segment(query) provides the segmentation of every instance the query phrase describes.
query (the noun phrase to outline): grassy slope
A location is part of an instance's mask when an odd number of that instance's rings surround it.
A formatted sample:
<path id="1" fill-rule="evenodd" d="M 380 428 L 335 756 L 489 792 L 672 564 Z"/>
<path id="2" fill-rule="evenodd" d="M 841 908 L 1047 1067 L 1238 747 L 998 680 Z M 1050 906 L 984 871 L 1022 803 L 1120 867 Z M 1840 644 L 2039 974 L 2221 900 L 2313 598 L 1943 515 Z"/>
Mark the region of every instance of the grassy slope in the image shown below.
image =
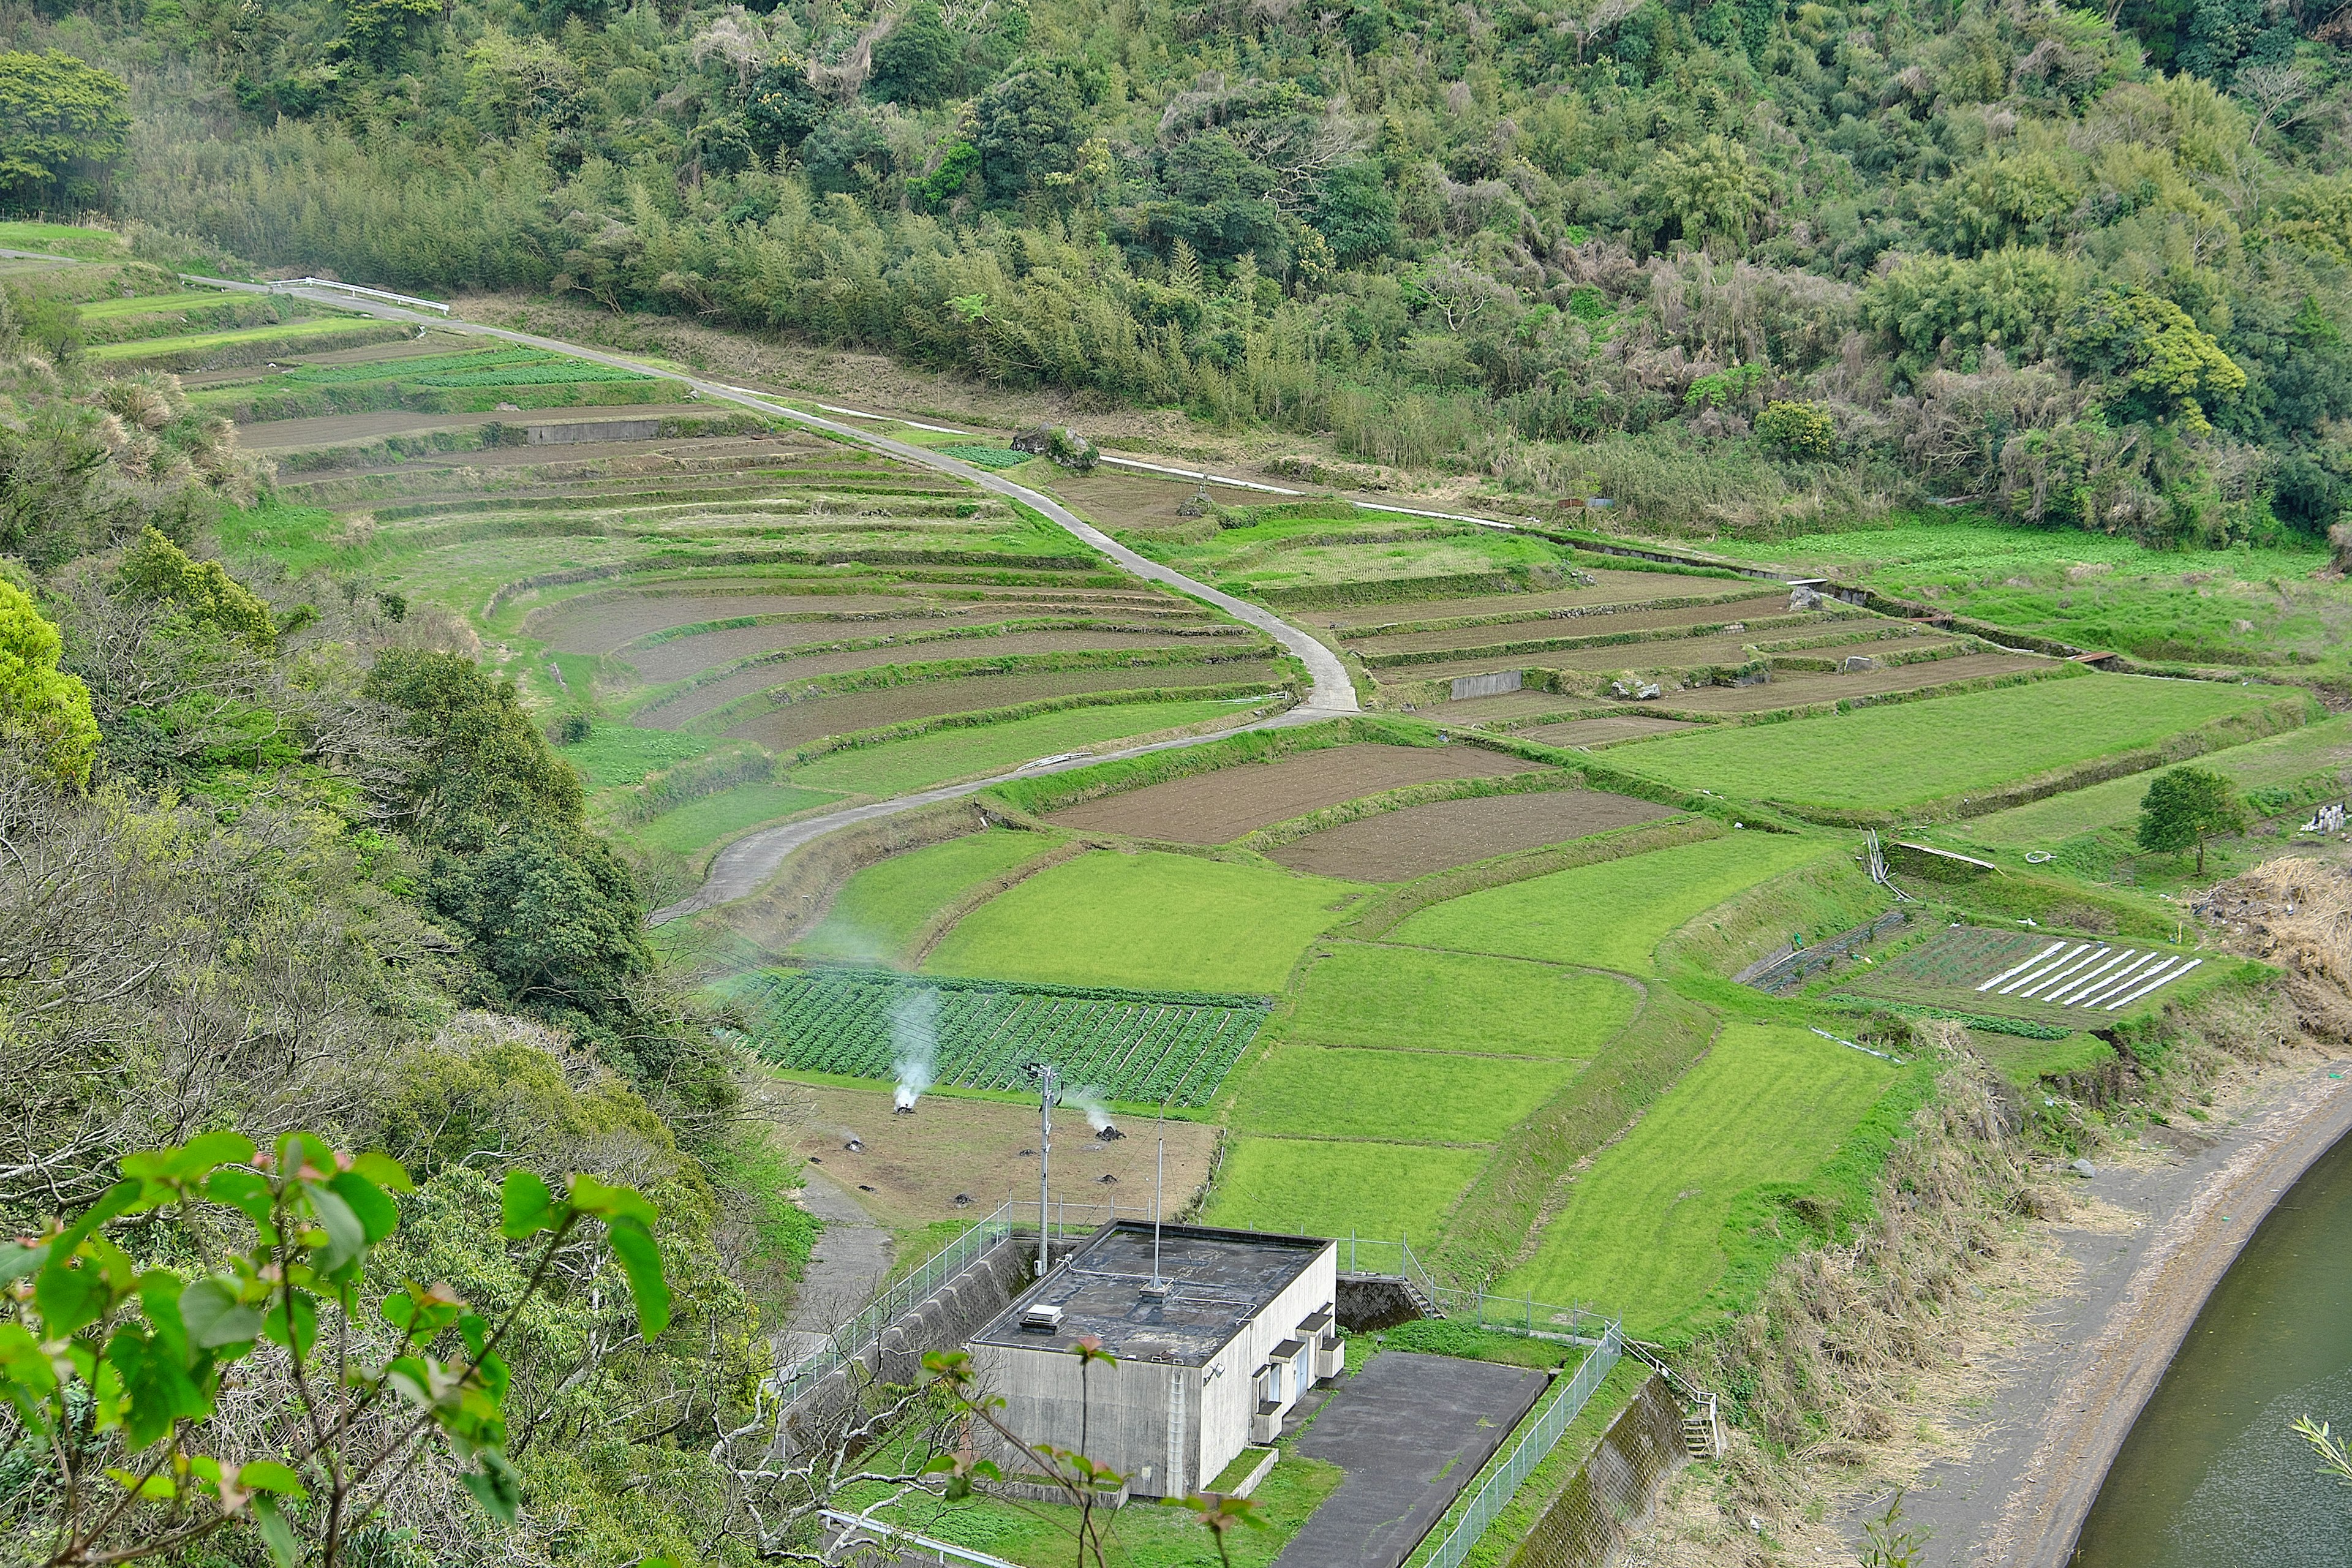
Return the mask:
<path id="1" fill-rule="evenodd" d="M 1635 973 L 1649 973 L 1656 942 L 1700 912 L 1768 877 L 1842 851 L 1842 846 L 1820 837 L 1743 833 L 1551 874 L 1454 899 L 1415 914 L 1390 934 L 1397 942 L 1590 964 Z"/>
<path id="2" fill-rule="evenodd" d="M 1039 757 L 1095 748 L 1125 737 L 1240 715 L 1249 704 L 1210 700 L 1100 705 L 1069 709 L 997 724 L 942 729 L 912 739 L 837 752 L 794 771 L 793 780 L 814 788 L 887 795 L 959 777 L 1010 770 Z"/>
<path id="3" fill-rule="evenodd" d="M 1294 1039 L 1321 1044 L 1405 1049 L 1432 1049 L 1586 1058 L 1631 1018 L 1639 997 L 1622 981 L 1517 960 L 1405 947 L 1342 943 L 1314 960 L 1303 976 L 1289 1031 Z"/>
<path id="4" fill-rule="evenodd" d="M 795 947 L 798 952 L 814 956 L 887 962 L 898 956 L 934 912 L 972 887 L 1003 872 L 1059 842 L 1058 837 L 993 829 L 899 855 L 856 872 L 842 889 L 826 918 Z"/>
<path id="5" fill-rule="evenodd" d="M 941 943 L 927 967 L 938 973 L 998 976 L 1068 984 L 1267 994 L 1281 992 L 1293 963 L 1309 942 L 1365 892 L 1353 884 L 1166 853 L 1129 856 L 1101 851 L 1080 857 L 1023 882 L 961 921 Z"/>
<path id="6" fill-rule="evenodd" d="M 1737 1024 L 1727 1026 L 1710 1053 L 1575 1183 L 1565 1208 L 1546 1230 L 1534 1258 L 1503 1280 L 1501 1290 L 1531 1292 L 1539 1301 L 1596 1301 L 1623 1313 L 1630 1331 L 1649 1336 L 1690 1315 L 1722 1277 L 1728 1260 L 1723 1228 L 1740 1194 L 1766 1182 L 1802 1182 L 1826 1163 L 1897 1075 L 1889 1065 L 1792 1027 Z"/>
<path id="7" fill-rule="evenodd" d="M 609 787 L 636 783 L 650 772 L 698 756 L 709 750 L 712 742 L 705 737 L 620 725 L 597 723 L 586 741 L 559 748 L 558 753 L 582 771 L 594 786 Z"/>
<path id="8" fill-rule="evenodd" d="M 2051 770 L 2153 743 L 2201 723 L 2280 700 L 2278 689 L 2100 675 L 1865 710 L 1853 713 L 1654 740 L 1612 755 L 1626 770 L 1688 789 L 1709 788 L 1730 795 L 1840 808 L 1895 808 L 2026 779 Z"/>

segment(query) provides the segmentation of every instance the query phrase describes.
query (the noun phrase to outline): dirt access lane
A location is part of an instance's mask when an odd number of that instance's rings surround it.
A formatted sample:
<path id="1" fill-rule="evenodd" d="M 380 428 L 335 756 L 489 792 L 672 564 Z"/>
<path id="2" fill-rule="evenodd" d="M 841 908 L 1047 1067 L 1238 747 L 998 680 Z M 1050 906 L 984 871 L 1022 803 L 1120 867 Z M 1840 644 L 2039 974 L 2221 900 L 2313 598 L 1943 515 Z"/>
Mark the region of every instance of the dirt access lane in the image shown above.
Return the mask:
<path id="1" fill-rule="evenodd" d="M 2117 1449 L 2216 1284 L 2274 1202 L 2322 1152 L 2352 1130 L 2352 1060 L 2281 1076 L 2224 1123 L 2201 1128 L 2212 1144 L 2148 1166 L 2105 1168 L 2085 1185 L 2095 1197 L 2147 1217 L 2129 1233 L 2058 1228 L 2069 1253 L 2084 1269 L 2075 1288 L 2043 1310 L 2040 1333 L 1997 1372 L 1998 1384 L 1968 1460 L 1933 1465 L 1905 1500 L 1908 1520 L 1933 1531 L 1921 1568 L 2063 1568 Z M 1847 1521 L 1846 1534 L 1859 1540 L 1859 1521 Z"/>

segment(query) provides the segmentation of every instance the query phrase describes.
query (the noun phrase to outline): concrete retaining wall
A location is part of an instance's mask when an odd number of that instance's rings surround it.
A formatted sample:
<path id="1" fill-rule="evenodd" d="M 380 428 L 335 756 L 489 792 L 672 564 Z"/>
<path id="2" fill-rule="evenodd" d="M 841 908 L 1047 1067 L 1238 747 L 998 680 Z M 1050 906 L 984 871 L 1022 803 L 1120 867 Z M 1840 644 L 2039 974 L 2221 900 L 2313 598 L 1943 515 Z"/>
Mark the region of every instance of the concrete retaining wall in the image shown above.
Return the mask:
<path id="1" fill-rule="evenodd" d="M 1485 674 L 1456 678 L 1451 682 L 1449 697 L 1453 701 L 1506 694 L 1522 689 L 1524 671 L 1515 668 Z"/>
<path id="2" fill-rule="evenodd" d="M 527 445 L 542 445 L 654 440 L 659 435 L 660 421 L 656 418 L 595 421 L 551 425 L 534 425 L 527 427 Z"/>
<path id="3" fill-rule="evenodd" d="M 1680 1407 L 1656 1375 L 1651 1376 L 1611 1425 L 1591 1456 L 1550 1506 L 1510 1561 L 1510 1568 L 1601 1568 L 1616 1548 L 1647 1517 L 1661 1482 L 1689 1459 L 1683 1446 Z"/>

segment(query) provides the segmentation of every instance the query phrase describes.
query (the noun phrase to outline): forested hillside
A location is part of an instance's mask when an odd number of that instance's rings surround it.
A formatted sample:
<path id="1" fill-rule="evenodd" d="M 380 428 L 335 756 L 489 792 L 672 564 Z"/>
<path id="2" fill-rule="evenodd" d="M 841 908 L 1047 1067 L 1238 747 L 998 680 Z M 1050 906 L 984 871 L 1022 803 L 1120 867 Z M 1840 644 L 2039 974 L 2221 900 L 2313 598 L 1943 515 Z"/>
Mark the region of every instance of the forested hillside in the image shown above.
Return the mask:
<path id="1" fill-rule="evenodd" d="M 600 303 L 889 350 L 993 380 L 1337 437 L 1340 448 L 1387 463 L 1447 462 L 1535 490 L 1617 493 L 1660 527 L 1837 522 L 1941 498 L 1980 497 L 2006 515 L 2166 539 L 2324 532 L 2345 504 L 2352 219 L 2343 54 L 2352 17 L 2324 2 L 2125 0 L 2102 16 L 2041 5 L 1568 0 L 1549 5 L 972 3 L 871 7 L 483 3 L 164 1 L 17 16 L 16 47 L 68 49 L 129 81 L 124 153 L 57 180 L 20 160 L 16 200 L 112 213 L 249 258 L 405 288 L 558 289 Z"/>

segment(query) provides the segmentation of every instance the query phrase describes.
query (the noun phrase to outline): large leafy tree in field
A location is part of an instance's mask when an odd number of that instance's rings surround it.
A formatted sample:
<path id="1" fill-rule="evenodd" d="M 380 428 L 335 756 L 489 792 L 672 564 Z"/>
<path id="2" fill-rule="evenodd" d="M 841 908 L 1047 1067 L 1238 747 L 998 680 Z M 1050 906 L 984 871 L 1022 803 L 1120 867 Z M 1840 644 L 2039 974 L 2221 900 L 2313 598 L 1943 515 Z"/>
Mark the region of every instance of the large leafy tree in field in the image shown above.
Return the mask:
<path id="1" fill-rule="evenodd" d="M 123 103 L 129 90 L 120 78 L 52 49 L 40 54 L 0 52 L 0 184 L 5 184 L 9 200 L 19 205 L 40 205 L 60 195 L 70 202 L 84 202 L 96 193 L 93 174 L 122 153 L 130 121 Z"/>
<path id="2" fill-rule="evenodd" d="M 2197 874 L 2203 875 L 2205 843 L 2210 837 L 2243 829 L 2247 816 L 2229 778 L 2195 767 L 2178 767 L 2162 773 L 2152 783 L 2144 801 L 2137 838 L 2141 848 L 2157 853 L 2182 853 L 2193 847 L 2197 854 Z"/>

